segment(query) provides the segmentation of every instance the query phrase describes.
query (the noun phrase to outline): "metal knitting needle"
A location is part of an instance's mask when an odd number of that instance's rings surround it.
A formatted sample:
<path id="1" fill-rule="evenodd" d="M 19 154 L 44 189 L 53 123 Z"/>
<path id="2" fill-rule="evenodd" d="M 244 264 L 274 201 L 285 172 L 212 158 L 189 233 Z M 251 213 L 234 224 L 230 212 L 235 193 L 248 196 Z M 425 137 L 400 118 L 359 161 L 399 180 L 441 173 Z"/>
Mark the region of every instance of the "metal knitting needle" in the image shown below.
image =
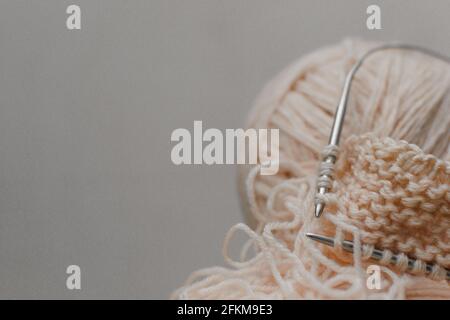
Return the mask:
<path id="1" fill-rule="evenodd" d="M 332 238 L 317 234 L 311 233 L 306 233 L 306 236 L 311 239 L 318 242 L 329 246 L 334 247 L 334 239 Z M 353 254 L 354 250 L 354 245 L 352 241 L 347 240 L 343 240 L 341 244 L 344 250 Z M 371 255 L 371 259 L 376 261 L 380 261 L 383 257 L 383 250 L 378 249 L 374 249 Z M 410 271 L 414 269 L 414 264 L 416 260 L 408 257 L 408 270 Z M 433 264 L 429 264 L 427 263 L 425 268 L 426 274 L 430 274 L 433 270 L 434 266 Z M 393 254 L 389 262 L 390 264 L 395 265 L 398 260 L 398 256 Z M 447 281 L 450 281 L 450 270 L 446 269 L 446 275 Z"/>
<path id="2" fill-rule="evenodd" d="M 340 138 L 344 120 L 352 81 L 355 74 L 367 57 L 376 52 L 389 49 L 401 49 L 418 51 L 444 61 L 450 63 L 450 58 L 428 49 L 413 45 L 392 43 L 380 46 L 372 49 L 365 53 L 355 64 L 351 69 L 346 76 L 340 99 L 336 111 L 330 136 L 329 137 L 328 145 L 335 146 L 339 145 Z M 319 186 L 315 198 L 315 215 L 317 218 L 321 216 L 325 207 L 324 201 L 317 196 L 317 194 L 324 195 L 329 191 L 327 187 Z M 335 156 L 328 156 L 322 159 L 323 163 L 334 165 L 337 160 Z M 319 178 L 327 178 L 332 181 L 333 177 L 323 173 Z"/>

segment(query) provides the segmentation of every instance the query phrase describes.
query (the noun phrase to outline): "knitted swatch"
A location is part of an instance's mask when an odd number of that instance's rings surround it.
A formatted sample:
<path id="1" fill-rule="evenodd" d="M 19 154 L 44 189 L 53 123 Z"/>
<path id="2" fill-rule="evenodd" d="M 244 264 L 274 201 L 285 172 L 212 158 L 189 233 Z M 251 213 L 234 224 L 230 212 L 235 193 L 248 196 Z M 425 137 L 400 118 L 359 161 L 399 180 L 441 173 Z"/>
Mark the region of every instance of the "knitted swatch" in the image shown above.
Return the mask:
<path id="1" fill-rule="evenodd" d="M 329 197 L 328 201 L 332 211 L 341 222 L 340 223 L 354 226 L 360 230 L 361 241 L 370 246 L 364 246 L 364 256 L 369 256 L 374 246 L 385 250 L 385 256 L 381 262 L 387 265 L 393 253 L 400 253 L 397 265 L 400 270 L 405 271 L 408 266 L 407 256 L 417 259 L 412 273 L 425 274 L 425 262 L 438 264 L 430 277 L 437 279 L 445 279 L 446 273 L 444 269 L 450 267 L 450 163 L 438 159 L 434 156 L 425 154 L 420 148 L 404 141 L 398 141 L 388 138 L 379 139 L 375 135 L 351 136 L 346 145 L 345 154 L 336 171 L 337 182 L 333 186 L 334 196 Z M 334 236 L 334 225 L 325 226 L 326 232 Z"/>

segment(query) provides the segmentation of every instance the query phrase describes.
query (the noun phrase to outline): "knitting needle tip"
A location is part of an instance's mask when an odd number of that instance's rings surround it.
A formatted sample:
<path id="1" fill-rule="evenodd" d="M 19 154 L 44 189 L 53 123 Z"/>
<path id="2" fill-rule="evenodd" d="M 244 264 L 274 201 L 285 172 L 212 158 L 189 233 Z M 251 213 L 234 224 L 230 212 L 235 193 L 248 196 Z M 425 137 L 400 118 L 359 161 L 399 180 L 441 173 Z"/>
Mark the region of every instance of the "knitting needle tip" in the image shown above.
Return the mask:
<path id="1" fill-rule="evenodd" d="M 320 202 L 319 202 L 315 204 L 315 217 L 318 218 L 322 215 L 324 208 L 324 203 Z"/>
<path id="2" fill-rule="evenodd" d="M 306 236 L 311 239 L 318 242 L 325 244 L 329 246 L 334 246 L 334 239 L 332 238 L 327 237 L 320 235 L 312 233 L 306 233 Z"/>
<path id="3" fill-rule="evenodd" d="M 318 240 L 319 239 L 319 235 L 313 234 L 315 233 L 309 233 L 309 232 L 305 234 L 308 238 L 315 240 Z"/>

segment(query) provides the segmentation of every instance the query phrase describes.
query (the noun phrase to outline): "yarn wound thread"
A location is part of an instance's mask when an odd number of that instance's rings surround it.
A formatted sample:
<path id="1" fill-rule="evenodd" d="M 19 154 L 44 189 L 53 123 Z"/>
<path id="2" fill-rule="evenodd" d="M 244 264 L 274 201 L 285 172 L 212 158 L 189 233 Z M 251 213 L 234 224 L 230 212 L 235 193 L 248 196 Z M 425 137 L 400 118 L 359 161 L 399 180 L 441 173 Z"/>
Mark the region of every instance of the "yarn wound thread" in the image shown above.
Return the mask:
<path id="1" fill-rule="evenodd" d="M 444 269 L 450 266 L 450 67 L 443 62 L 416 52 L 393 50 L 375 54 L 367 60 L 355 76 L 342 134 L 344 142 L 339 149 L 325 150 L 326 154 L 339 152 L 330 192 L 320 199 L 327 204 L 320 220 L 313 216 L 317 171 L 328 136 L 345 75 L 359 57 L 379 44 L 355 40 L 347 40 L 342 43 L 316 51 L 294 63 L 268 84 L 258 98 L 249 118 L 248 128 L 280 128 L 280 170 L 276 176 L 259 176 L 259 166 L 240 168 L 241 194 L 247 210 L 247 224 L 239 223 L 230 229 L 224 240 L 224 257 L 229 267 L 211 267 L 194 272 L 183 286 L 174 291 L 171 298 L 186 299 L 450 299 L 450 287 L 445 278 Z M 380 262 L 382 273 L 381 290 L 372 290 L 366 285 L 368 264 L 376 264 L 368 258 L 374 247 L 384 249 L 385 255 Z M 243 245 L 240 260 L 234 260 L 227 254 L 230 241 L 238 231 L 245 233 L 250 239 Z M 314 232 L 335 237 L 335 248 L 326 247 L 306 238 L 305 232 Z M 354 254 L 347 253 L 338 245 L 342 239 L 354 239 Z M 412 271 L 407 273 L 406 255 L 417 259 Z M 425 277 L 425 265 L 428 261 L 437 264 L 431 274 Z M 394 252 L 400 256 L 395 267 L 387 263 Z"/>

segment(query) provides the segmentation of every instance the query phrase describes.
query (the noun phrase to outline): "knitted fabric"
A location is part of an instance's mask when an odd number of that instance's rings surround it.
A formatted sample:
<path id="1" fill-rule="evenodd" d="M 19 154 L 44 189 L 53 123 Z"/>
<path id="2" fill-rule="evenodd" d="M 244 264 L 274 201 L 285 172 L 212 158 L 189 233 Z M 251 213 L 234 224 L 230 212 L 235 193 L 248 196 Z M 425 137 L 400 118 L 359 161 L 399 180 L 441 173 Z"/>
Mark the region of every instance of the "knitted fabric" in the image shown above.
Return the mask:
<path id="1" fill-rule="evenodd" d="M 368 258 L 374 246 L 385 250 L 385 257 L 380 262 L 387 265 L 393 253 L 400 253 L 397 263 L 398 270 L 405 271 L 408 266 L 407 256 L 417 259 L 412 272 L 418 274 L 425 274 L 425 262 L 437 264 L 430 276 L 435 279 L 445 279 L 446 273 L 444 269 L 450 267 L 450 163 L 426 154 L 417 146 L 388 138 L 378 138 L 374 135 L 354 136 L 349 138 L 342 159 L 338 164 L 335 183 L 333 187 L 333 196 L 328 197 L 327 206 L 339 221 L 338 225 L 352 225 L 360 231 L 361 241 L 365 244 L 363 254 Z M 336 225 L 328 223 L 324 228 L 328 234 L 334 236 Z"/>

